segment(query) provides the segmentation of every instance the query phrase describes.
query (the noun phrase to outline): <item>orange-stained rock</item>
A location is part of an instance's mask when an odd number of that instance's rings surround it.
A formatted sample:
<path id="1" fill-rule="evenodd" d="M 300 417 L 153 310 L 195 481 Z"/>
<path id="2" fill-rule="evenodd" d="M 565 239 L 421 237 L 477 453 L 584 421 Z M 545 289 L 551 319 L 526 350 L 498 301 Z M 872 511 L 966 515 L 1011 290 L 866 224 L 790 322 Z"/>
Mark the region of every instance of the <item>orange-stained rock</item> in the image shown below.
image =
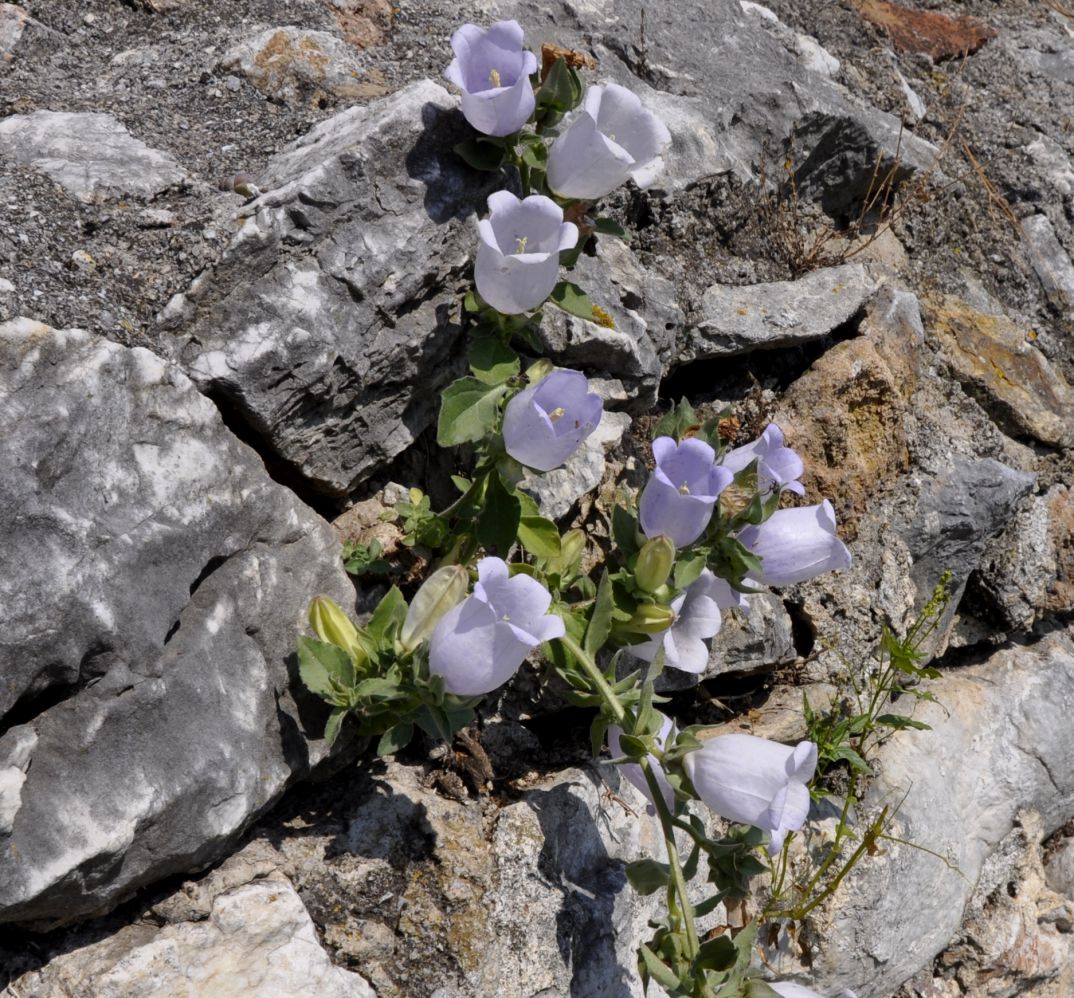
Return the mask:
<path id="1" fill-rule="evenodd" d="M 975 52 L 997 33 L 985 23 L 973 17 L 952 17 L 932 11 L 918 11 L 884 0 L 852 0 L 865 19 L 888 34 L 894 47 L 901 50 L 926 54 L 935 62 Z"/>
<path id="2" fill-rule="evenodd" d="M 928 330 L 940 345 L 954 375 L 968 393 L 977 399 L 1001 429 L 1013 436 L 1027 436 L 1053 446 L 1067 445 L 1074 437 L 1074 392 L 1063 377 L 1031 342 L 1032 333 L 1021 328 L 1007 317 L 978 312 L 959 298 L 937 295 L 924 300 Z"/>
<path id="3" fill-rule="evenodd" d="M 904 418 L 918 378 L 918 354 L 923 339 L 916 299 L 910 293 L 883 289 L 870 306 L 859 337 L 837 345 L 822 356 L 789 388 L 774 419 L 787 433 L 787 443 L 800 453 L 807 469 L 803 479 L 811 503 L 827 497 L 836 503 L 841 533 L 846 540 L 856 536 L 855 521 L 865 510 L 872 493 L 908 468 L 909 456 Z"/>

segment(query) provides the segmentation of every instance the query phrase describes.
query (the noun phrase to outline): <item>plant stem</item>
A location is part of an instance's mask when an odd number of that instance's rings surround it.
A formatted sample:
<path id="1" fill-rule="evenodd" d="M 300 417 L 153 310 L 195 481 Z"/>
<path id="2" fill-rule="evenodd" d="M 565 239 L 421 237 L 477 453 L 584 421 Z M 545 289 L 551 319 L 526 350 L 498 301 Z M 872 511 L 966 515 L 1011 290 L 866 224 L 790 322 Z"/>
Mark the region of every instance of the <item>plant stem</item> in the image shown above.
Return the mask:
<path id="1" fill-rule="evenodd" d="M 588 653 L 568 633 L 557 639 L 565 649 L 571 653 L 582 667 L 613 715 L 616 721 L 622 724 L 626 717 L 626 711 L 599 668 Z"/>
<path id="2" fill-rule="evenodd" d="M 674 833 L 674 820 L 663 795 L 663 791 L 658 782 L 649 757 L 640 760 L 640 765 L 648 785 L 650 794 L 660 821 L 669 862 L 674 890 L 677 895 L 680 909 L 687 937 L 688 955 L 691 962 L 696 959 L 700 948 L 700 944 L 694 920 L 694 911 L 687 892 L 687 886 L 679 858 Z M 702 983 L 701 995 L 711 994 L 708 986 Z"/>
<path id="3" fill-rule="evenodd" d="M 488 476 L 486 471 L 478 474 L 465 492 L 447 508 L 438 514 L 442 519 L 446 520 L 453 516 L 463 505 L 476 498 L 486 485 Z"/>

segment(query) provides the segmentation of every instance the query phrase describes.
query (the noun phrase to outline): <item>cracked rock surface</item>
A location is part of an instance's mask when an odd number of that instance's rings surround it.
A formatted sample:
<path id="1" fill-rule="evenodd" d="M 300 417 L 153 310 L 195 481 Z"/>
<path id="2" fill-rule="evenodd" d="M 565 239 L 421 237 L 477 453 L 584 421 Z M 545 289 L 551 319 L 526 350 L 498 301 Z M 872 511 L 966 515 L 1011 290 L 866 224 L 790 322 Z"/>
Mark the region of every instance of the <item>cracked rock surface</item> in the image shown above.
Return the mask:
<path id="1" fill-rule="evenodd" d="M 321 708 L 291 695 L 294 639 L 311 592 L 325 591 L 343 604 L 353 592 L 335 557 L 335 538 L 327 524 L 269 479 L 256 455 L 227 432 L 215 408 L 175 366 L 142 349 L 128 349 L 79 330 L 56 330 L 26 319 L 0 325 L 0 406 L 5 416 L 0 482 L 0 600 L 6 615 L 0 650 L 0 921 L 60 923 L 109 907 L 141 884 L 212 862 L 255 814 L 324 757 Z"/>

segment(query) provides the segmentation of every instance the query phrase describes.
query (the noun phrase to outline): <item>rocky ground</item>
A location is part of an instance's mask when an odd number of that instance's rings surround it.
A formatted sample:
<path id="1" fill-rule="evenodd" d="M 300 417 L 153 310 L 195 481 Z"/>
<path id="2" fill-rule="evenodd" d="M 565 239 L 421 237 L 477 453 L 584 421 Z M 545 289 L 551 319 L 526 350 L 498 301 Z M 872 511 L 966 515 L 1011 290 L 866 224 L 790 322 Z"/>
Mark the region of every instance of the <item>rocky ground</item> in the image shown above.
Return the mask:
<path id="1" fill-rule="evenodd" d="M 29 0 L 0 9 L 0 323 L 0 607 L 0 923 L 0 995 L 308 994 L 403 996 L 638 995 L 633 953 L 651 910 L 627 890 L 621 865 L 654 846 L 638 795 L 588 754 L 585 716 L 535 694 L 525 674 L 489 707 L 473 736 L 447 749 L 417 746 L 390 763 L 372 761 L 351 739 L 329 754 L 320 738 L 325 715 L 298 684 L 293 648 L 311 594 L 368 606 L 376 586 L 355 595 L 338 557 L 338 535 L 366 537 L 395 481 L 443 491 L 453 458 L 435 454 L 429 434 L 438 391 L 460 363 L 458 293 L 468 285 L 476 216 L 497 180 L 473 173 L 449 151 L 468 132 L 441 77 L 456 25 L 516 16 L 533 44 L 548 40 L 592 53 L 599 78 L 629 84 L 666 120 L 675 140 L 661 187 L 607 199 L 631 232 L 630 246 L 601 238 L 576 277 L 617 322 L 613 331 L 549 310 L 546 348 L 560 362 L 584 369 L 610 402 L 602 433 L 536 493 L 547 514 L 602 532 L 601 495 L 643 479 L 650 423 L 673 399 L 733 407 L 744 440 L 775 418 L 807 461 L 810 501 L 831 497 L 856 561 L 852 570 L 755 601 L 748 618 L 725 623 L 702 683 L 674 691 L 677 714 L 792 739 L 802 736 L 801 695 L 828 697 L 849 663 L 866 662 L 883 620 L 904 626 L 948 569 L 957 595 L 930 652 L 941 671 L 927 732 L 902 732 L 882 747 L 865 809 L 900 800 L 895 836 L 804 929 L 800 950 L 767 954 L 775 969 L 831 995 L 850 987 L 862 998 L 1064 997 L 1074 992 L 1074 741 L 1074 497 L 1074 10 L 1057 0 L 939 0 L 740 3 L 736 0 L 468 0 L 458 5 L 384 0 Z"/>

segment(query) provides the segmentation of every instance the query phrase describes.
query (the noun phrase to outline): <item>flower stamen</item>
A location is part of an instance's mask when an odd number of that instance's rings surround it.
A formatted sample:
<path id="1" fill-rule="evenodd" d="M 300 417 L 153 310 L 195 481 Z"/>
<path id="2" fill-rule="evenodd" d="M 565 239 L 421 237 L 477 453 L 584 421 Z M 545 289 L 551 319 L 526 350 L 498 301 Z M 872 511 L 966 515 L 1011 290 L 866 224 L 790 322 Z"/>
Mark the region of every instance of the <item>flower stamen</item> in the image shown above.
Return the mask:
<path id="1" fill-rule="evenodd" d="M 524 236 L 516 238 L 516 245 L 515 254 L 521 254 L 525 253 L 528 237 Z"/>
<path id="2" fill-rule="evenodd" d="M 680 495 L 690 495 L 690 489 L 688 483 L 684 481 L 679 487 L 678 491 Z"/>
<path id="3" fill-rule="evenodd" d="M 548 413 L 548 417 L 551 422 L 555 423 L 565 415 L 565 411 L 564 407 L 560 406 Z"/>
<path id="4" fill-rule="evenodd" d="M 489 71 L 489 80 L 492 87 L 497 88 L 501 87 L 501 77 L 499 71 L 494 68 Z"/>

